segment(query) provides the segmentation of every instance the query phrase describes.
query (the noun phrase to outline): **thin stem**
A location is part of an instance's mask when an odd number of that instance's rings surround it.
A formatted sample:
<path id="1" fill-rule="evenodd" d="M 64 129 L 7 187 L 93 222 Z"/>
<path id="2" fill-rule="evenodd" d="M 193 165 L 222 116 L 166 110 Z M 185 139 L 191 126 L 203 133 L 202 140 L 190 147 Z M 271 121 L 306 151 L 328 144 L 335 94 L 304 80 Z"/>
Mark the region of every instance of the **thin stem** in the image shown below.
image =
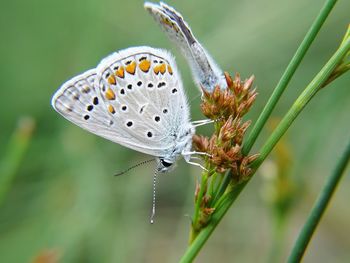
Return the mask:
<path id="1" fill-rule="evenodd" d="M 183 256 L 180 261 L 182 263 L 192 262 L 211 234 L 224 216 L 232 204 L 244 187 L 248 181 L 243 182 L 243 183 L 235 185 L 232 191 L 228 193 L 224 201 L 218 210 L 213 213 L 208 225 L 199 232 L 196 238 L 188 248 Z"/>
<path id="2" fill-rule="evenodd" d="M 201 182 L 200 189 L 199 193 L 197 197 L 195 211 L 194 217 L 194 221 L 196 222 L 198 218 L 200 209 L 200 205 L 202 201 L 202 198 L 205 192 L 207 182 L 208 178 L 208 174 L 206 172 L 205 175 L 202 176 Z"/>
<path id="3" fill-rule="evenodd" d="M 291 253 L 288 259 L 288 263 L 300 262 L 303 256 L 311 238 L 316 228 L 319 223 L 324 212 L 332 196 L 333 195 L 340 180 L 350 159 L 350 140 L 345 151 L 338 163 L 333 173 L 328 179 L 325 184 L 309 215 L 309 216 L 300 233 L 295 243 Z"/>
<path id="4" fill-rule="evenodd" d="M 261 113 L 248 136 L 248 137 L 243 146 L 243 154 L 247 155 L 251 149 L 257 138 L 272 112 L 295 72 L 305 55 L 321 28 L 325 21 L 335 4 L 336 4 L 337 0 L 327 0 L 320 12 L 314 21 L 299 47 L 293 57 L 282 76 L 272 94 Z"/>
<path id="5" fill-rule="evenodd" d="M 273 227 L 272 231 L 273 231 L 272 235 L 272 239 L 270 243 L 271 247 L 268 257 L 267 262 L 273 263 L 277 262 L 281 262 L 281 256 L 285 238 L 284 238 L 286 230 L 286 217 L 284 216 L 277 215 L 274 221 Z"/>
<path id="6" fill-rule="evenodd" d="M 290 126 L 295 119 L 303 109 L 316 93 L 323 84 L 328 78 L 347 52 L 350 50 L 350 38 L 348 38 L 339 48 L 316 76 L 310 83 L 297 99 L 276 128 L 267 140 L 263 147 L 261 148 L 259 157 L 252 163 L 251 167 L 257 169 L 269 154 L 280 139 Z"/>
<path id="7" fill-rule="evenodd" d="M 208 193 L 211 198 L 213 198 L 215 191 L 214 189 L 216 188 L 217 180 L 218 173 L 214 172 L 211 176 L 210 184 Z"/>
<path id="8" fill-rule="evenodd" d="M 228 185 L 229 184 L 232 177 L 232 176 L 230 172 L 231 171 L 227 171 L 224 176 L 223 182 L 221 183 L 217 192 L 216 193 L 215 197 L 213 198 L 211 203 L 215 205 L 218 200 L 224 193 Z"/>
<path id="9" fill-rule="evenodd" d="M 207 184 L 209 175 L 208 173 L 210 172 L 204 172 L 201 178 L 201 183 L 198 195 L 196 198 L 195 209 L 192 225 L 191 230 L 189 242 L 191 244 L 196 237 L 198 233 L 198 223 L 200 216 L 200 209 L 203 199 L 204 193 L 205 195 L 205 191 L 207 188 Z"/>
<path id="10" fill-rule="evenodd" d="M 35 124 L 32 118 L 27 117 L 20 120 L 18 126 L 12 135 L 9 141 L 8 146 L 5 152 L 5 156 L 1 159 L 0 164 L 0 206 L 2 203 L 7 193 L 11 188 L 12 183 L 21 164 L 21 162 L 28 149 L 28 147 L 32 137 Z"/>
<path id="11" fill-rule="evenodd" d="M 224 175 L 220 174 L 219 173 L 219 178 L 216 186 L 214 190 L 214 193 L 217 193 L 219 190 L 224 179 Z M 211 202 L 213 202 L 214 199 L 215 201 L 215 196 L 214 196 Z"/>

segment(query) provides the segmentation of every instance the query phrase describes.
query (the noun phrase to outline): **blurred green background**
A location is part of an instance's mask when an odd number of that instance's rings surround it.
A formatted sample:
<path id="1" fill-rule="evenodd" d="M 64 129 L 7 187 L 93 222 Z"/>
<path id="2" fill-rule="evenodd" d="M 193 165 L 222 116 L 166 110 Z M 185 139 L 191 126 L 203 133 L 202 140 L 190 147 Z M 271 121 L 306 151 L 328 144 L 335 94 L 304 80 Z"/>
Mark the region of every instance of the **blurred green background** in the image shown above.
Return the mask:
<path id="1" fill-rule="evenodd" d="M 148 164 L 116 179 L 113 174 L 141 161 L 148 157 L 90 134 L 62 118 L 50 106 L 51 96 L 65 80 L 98 64 L 101 59 L 114 51 L 132 46 L 145 45 L 169 49 L 175 54 L 191 103 L 193 120 L 203 119 L 199 109 L 199 93 L 192 81 L 189 69 L 184 59 L 172 45 L 143 8 L 143 1 L 100 0 L 22 1 L 2 1 L 0 12 L 1 47 L 0 132 L 0 160 L 1 166 L 0 191 L 0 262 L 176 262 L 186 248 L 190 219 L 193 209 L 193 193 L 200 170 L 181 161 L 174 171 L 159 178 L 156 223 L 150 226 L 149 219 L 151 205 L 153 164 Z M 278 241 L 281 245 L 281 257 L 278 261 L 283 262 L 321 186 L 334 167 L 349 138 L 350 88 L 350 73 L 320 92 L 306 108 L 283 139 L 287 162 L 281 165 L 281 155 L 276 152 L 245 190 L 199 255 L 198 262 L 267 262 L 274 237 L 274 185 L 268 177 L 277 172 L 288 175 L 295 197 L 286 222 L 285 234 Z M 225 70 L 232 73 L 239 72 L 245 78 L 254 73 L 259 95 L 249 117 L 255 120 L 294 52 L 323 4 L 324 0 L 302 1 L 254 0 L 250 1 L 238 0 L 196 0 L 192 1 L 167 1 L 182 13 L 197 37 Z M 349 168 L 306 254 L 305 262 L 348 262 L 350 254 Z M 340 0 L 313 45 L 273 114 L 277 118 L 282 117 L 293 101 L 336 49 L 350 21 L 348 0 Z M 255 147 L 255 152 L 272 130 L 266 127 Z M 34 120 L 35 128 L 27 149 L 25 143 Z M 199 132 L 208 133 L 211 127 L 204 127 Z M 22 130 L 15 132 L 19 124 Z"/>

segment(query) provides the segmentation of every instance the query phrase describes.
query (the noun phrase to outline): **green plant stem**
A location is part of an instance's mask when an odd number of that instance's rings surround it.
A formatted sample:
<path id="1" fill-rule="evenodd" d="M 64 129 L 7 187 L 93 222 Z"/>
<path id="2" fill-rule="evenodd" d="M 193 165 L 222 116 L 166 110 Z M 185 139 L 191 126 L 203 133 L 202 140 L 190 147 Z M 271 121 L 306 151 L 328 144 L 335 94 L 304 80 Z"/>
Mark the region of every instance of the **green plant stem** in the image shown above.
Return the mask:
<path id="1" fill-rule="evenodd" d="M 211 202 L 213 202 L 213 201 L 215 198 L 216 194 L 219 190 L 221 186 L 224 179 L 224 175 L 222 174 L 217 174 L 219 178 L 217 181 L 218 181 L 216 186 L 214 190 L 213 198 Z"/>
<path id="2" fill-rule="evenodd" d="M 268 256 L 268 260 L 265 262 L 274 263 L 281 262 L 281 256 L 285 238 L 286 231 L 286 218 L 285 216 L 277 215 L 275 218 L 272 231 L 272 235 L 271 248 Z"/>
<path id="3" fill-rule="evenodd" d="M 183 256 L 180 261 L 182 263 L 192 262 L 211 234 L 224 216 L 230 207 L 244 187 L 248 181 L 245 182 L 238 184 L 227 194 L 225 199 L 220 208 L 213 213 L 208 225 L 200 231 L 195 239 L 192 243 L 188 248 Z"/>
<path id="4" fill-rule="evenodd" d="M 203 199 L 203 197 L 207 188 L 207 184 L 209 175 L 209 172 L 204 172 L 201 177 L 201 183 L 199 192 L 197 198 L 196 196 L 195 210 L 192 224 L 190 236 L 189 241 L 190 245 L 196 237 L 198 233 L 198 227 L 200 215 L 200 209 Z"/>
<path id="5" fill-rule="evenodd" d="M 302 93 L 295 102 L 277 127 L 268 139 L 264 146 L 261 149 L 259 158 L 252 163 L 252 167 L 256 170 L 266 158 L 278 141 L 287 130 L 291 124 L 318 90 L 325 80 L 326 80 L 343 57 L 350 48 L 350 38 L 348 38 L 335 53 Z M 230 192 L 226 193 L 226 197 L 212 215 L 212 217 L 208 225 L 200 231 L 189 247 L 187 249 L 180 262 L 191 262 L 199 252 L 200 250 L 232 204 L 249 181 L 249 180 L 239 184 L 235 185 Z"/>
<path id="6" fill-rule="evenodd" d="M 252 168 L 257 169 L 269 154 L 280 139 L 290 126 L 295 119 L 303 109 L 316 93 L 319 89 L 332 73 L 333 71 L 344 56 L 350 49 L 350 38 L 348 38 L 339 48 L 321 70 L 310 83 L 297 99 L 289 110 L 283 118 L 277 127 L 270 136 L 259 152 L 259 156 L 251 165 Z"/>
<path id="7" fill-rule="evenodd" d="M 211 204 L 215 204 L 218 200 L 224 193 L 231 180 L 232 176 L 230 172 L 231 171 L 227 171 L 224 176 L 224 178 L 222 182 L 219 187 L 218 191 L 217 191 L 215 196 L 212 200 Z"/>
<path id="8" fill-rule="evenodd" d="M 288 263 L 300 262 L 302 258 L 312 236 L 317 226 L 320 221 L 323 214 L 332 196 L 333 195 L 349 161 L 350 157 L 350 142 L 349 142 L 345 151 L 338 163 L 335 170 L 328 179 L 325 184 L 308 217 L 295 243 L 290 255 L 288 259 Z"/>
<path id="9" fill-rule="evenodd" d="M 7 193 L 11 188 L 12 183 L 23 158 L 28 148 L 29 143 L 31 139 L 34 127 L 34 121 L 30 118 L 25 118 L 20 121 L 18 126 L 12 135 L 8 143 L 7 150 L 5 151 L 5 155 L 0 162 L 0 206 L 3 201 Z"/>
<path id="10" fill-rule="evenodd" d="M 335 4 L 336 4 L 337 0 L 327 0 L 305 36 L 303 40 L 290 62 L 269 99 L 257 120 L 254 125 L 245 142 L 243 146 L 243 154 L 247 155 L 251 149 L 257 138 L 272 112 L 295 72 L 305 55 L 321 28 L 325 21 Z"/>
<path id="11" fill-rule="evenodd" d="M 212 198 L 214 194 L 215 185 L 217 182 L 217 177 L 218 175 L 215 171 L 211 176 L 211 177 L 208 193 L 211 198 Z"/>

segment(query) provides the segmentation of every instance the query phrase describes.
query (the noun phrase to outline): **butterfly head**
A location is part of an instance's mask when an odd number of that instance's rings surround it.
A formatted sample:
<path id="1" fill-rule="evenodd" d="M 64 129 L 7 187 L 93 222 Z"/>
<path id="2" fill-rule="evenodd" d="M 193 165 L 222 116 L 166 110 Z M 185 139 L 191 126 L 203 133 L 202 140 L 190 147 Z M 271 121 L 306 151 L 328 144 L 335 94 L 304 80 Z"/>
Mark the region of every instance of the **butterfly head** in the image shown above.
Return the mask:
<path id="1" fill-rule="evenodd" d="M 157 162 L 157 169 L 156 167 L 157 172 L 165 173 L 171 171 L 175 166 L 176 160 L 182 156 L 183 156 L 187 162 L 189 157 L 186 153 L 190 151 L 192 146 L 192 138 L 195 132 L 195 129 L 192 124 L 188 123 L 180 128 L 178 132 L 175 136 L 174 142 L 172 147 L 167 150 L 166 154 L 162 157 L 158 157 Z"/>
<path id="2" fill-rule="evenodd" d="M 163 158 L 158 158 L 157 160 L 157 164 L 156 171 L 161 173 L 165 173 L 171 171 L 174 167 L 174 165 L 175 161 Z"/>

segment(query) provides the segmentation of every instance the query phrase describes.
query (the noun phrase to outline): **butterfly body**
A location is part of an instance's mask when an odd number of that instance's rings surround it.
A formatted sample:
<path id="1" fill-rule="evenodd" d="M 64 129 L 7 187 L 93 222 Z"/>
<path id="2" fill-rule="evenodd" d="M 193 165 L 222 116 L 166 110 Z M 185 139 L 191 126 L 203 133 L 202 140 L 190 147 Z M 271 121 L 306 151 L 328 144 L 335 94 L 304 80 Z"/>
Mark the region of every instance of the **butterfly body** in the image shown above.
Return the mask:
<path id="1" fill-rule="evenodd" d="M 195 131 L 194 126 L 191 124 L 189 110 L 180 75 L 177 69 L 174 58 L 165 50 L 142 46 L 130 48 L 114 53 L 102 60 L 96 68 L 87 71 L 69 80 L 60 87 L 52 98 L 52 106 L 63 116 L 70 121 L 88 131 L 129 148 L 153 156 L 157 158 L 157 171 L 166 173 L 181 155 L 189 162 L 189 152 L 192 145 L 192 137 Z"/>

